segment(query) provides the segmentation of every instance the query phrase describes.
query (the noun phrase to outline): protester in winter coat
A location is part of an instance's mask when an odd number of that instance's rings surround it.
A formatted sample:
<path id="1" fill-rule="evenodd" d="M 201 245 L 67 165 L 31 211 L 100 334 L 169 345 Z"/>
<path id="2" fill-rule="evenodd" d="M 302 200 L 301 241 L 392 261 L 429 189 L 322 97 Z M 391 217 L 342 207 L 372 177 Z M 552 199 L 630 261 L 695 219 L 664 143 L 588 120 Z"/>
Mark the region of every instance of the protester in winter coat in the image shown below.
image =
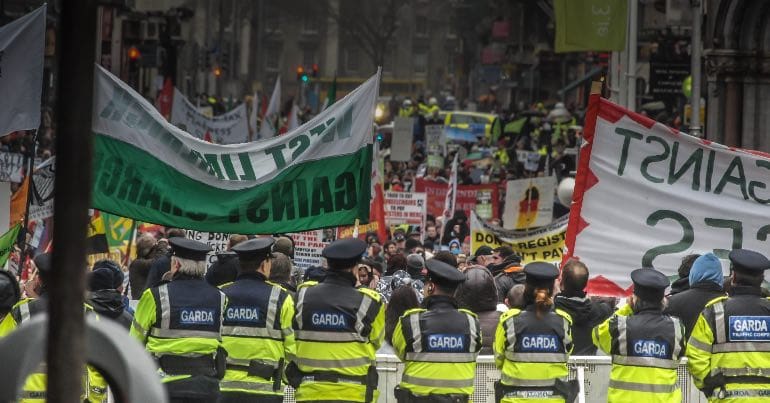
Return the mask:
<path id="1" fill-rule="evenodd" d="M 293 267 L 291 259 L 283 253 L 274 251 L 269 275 L 269 281 L 279 285 L 287 291 L 291 295 L 294 300 L 296 300 L 296 288 L 297 284 L 294 283 L 294 278 L 292 275 L 293 271 Z"/>
<path id="2" fill-rule="evenodd" d="M 682 259 L 681 263 L 678 269 L 678 279 L 672 282 L 669 297 L 679 293 L 688 290 L 690 284 L 688 279 L 691 268 L 694 262 L 700 255 L 698 254 L 691 254 L 686 256 Z"/>
<path id="3" fill-rule="evenodd" d="M 229 238 L 227 251 L 217 254 L 217 260 L 213 262 L 207 271 L 205 277 L 206 282 L 216 287 L 220 286 L 226 283 L 235 281 L 240 267 L 240 262 L 236 253 L 232 251 L 233 247 L 242 242 L 248 240 L 248 236 L 235 234 Z"/>
<path id="4" fill-rule="evenodd" d="M 570 259 L 563 265 L 560 283 L 562 292 L 555 297 L 555 306 L 569 314 L 572 318 L 572 334 L 574 345 L 573 355 L 596 355 L 597 348 L 593 343 L 591 333 L 594 327 L 600 324 L 610 317 L 613 312 L 612 307 L 605 303 L 593 301 L 586 296 L 585 289 L 589 276 L 589 271 L 586 265 L 577 259 Z"/>
<path id="5" fill-rule="evenodd" d="M 419 307 L 418 294 L 410 284 L 405 284 L 398 287 L 393 290 L 385 310 L 385 340 L 388 346 L 392 349 L 391 341 L 395 327 L 399 319 L 407 310 Z M 383 342 L 383 347 L 386 345 Z"/>
<path id="6" fill-rule="evenodd" d="M 455 292 L 455 298 L 460 308 L 464 308 L 473 312 L 478 316 L 482 337 L 482 348 L 479 354 L 486 355 L 492 355 L 496 327 L 499 321 L 500 314 L 497 310 L 497 291 L 493 277 L 485 267 L 481 266 L 470 266 L 465 271 L 465 281 L 458 286 Z"/>
<path id="7" fill-rule="evenodd" d="M 102 260 L 94 264 L 94 269 L 89 273 L 88 280 L 88 286 L 90 293 L 88 297 L 88 304 L 92 306 L 94 310 L 98 315 L 110 318 L 128 330 L 134 317 L 125 310 L 125 306 L 122 298 L 123 282 L 123 275 L 118 265 L 114 262 L 107 260 Z"/>
<path id="8" fill-rule="evenodd" d="M 526 276 L 521 265 L 521 257 L 511 251 L 508 247 L 507 249 L 511 252 L 503 257 L 503 261 L 499 264 L 488 266 L 494 277 L 497 289 L 498 302 L 502 302 L 512 287 L 517 284 L 524 284 Z M 507 251 L 500 252 L 502 257 Z"/>
<path id="9" fill-rule="evenodd" d="M 144 288 L 151 288 L 157 285 L 162 281 L 164 274 L 170 271 L 171 261 L 171 252 L 170 248 L 166 247 L 166 251 L 154 260 L 151 264 L 146 283 Z M 185 230 L 175 228 L 169 230 L 167 234 L 167 238 L 158 242 L 159 245 L 163 244 L 167 245 L 167 239 L 178 237 L 183 238 L 186 236 Z"/>
<path id="10" fill-rule="evenodd" d="M 157 240 L 149 234 L 145 234 L 137 239 L 136 244 L 137 257 L 133 260 L 129 266 L 129 283 L 131 295 L 131 299 L 138 300 L 145 289 L 149 272 L 153 259 L 152 255 L 154 251 Z"/>
<path id="11" fill-rule="evenodd" d="M 448 245 L 453 239 L 464 240 L 470 233 L 467 221 L 468 221 L 466 214 L 463 210 L 457 210 L 454 214 L 453 218 L 446 222 L 441 240 L 442 245 Z"/>
<path id="12" fill-rule="evenodd" d="M 681 318 L 685 327 L 687 340 L 700 314 L 707 303 L 715 298 L 725 295 L 723 288 L 723 278 L 721 264 L 718 258 L 712 253 L 707 253 L 694 260 L 688 277 L 689 289 L 669 297 L 667 306 L 663 313 Z"/>

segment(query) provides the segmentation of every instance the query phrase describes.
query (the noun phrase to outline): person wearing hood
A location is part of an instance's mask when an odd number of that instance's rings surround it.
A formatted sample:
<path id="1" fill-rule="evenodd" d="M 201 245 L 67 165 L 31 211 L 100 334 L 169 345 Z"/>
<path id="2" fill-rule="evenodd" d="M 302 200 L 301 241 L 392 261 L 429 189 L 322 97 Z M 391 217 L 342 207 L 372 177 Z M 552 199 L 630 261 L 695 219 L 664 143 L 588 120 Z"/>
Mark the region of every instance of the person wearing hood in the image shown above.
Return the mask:
<path id="1" fill-rule="evenodd" d="M 691 254 L 682 258 L 681 263 L 677 271 L 678 277 L 671 285 L 669 296 L 672 296 L 679 293 L 687 290 L 690 288 L 689 275 L 692 266 L 695 261 L 701 255 L 697 254 Z"/>
<path id="2" fill-rule="evenodd" d="M 455 293 L 455 298 L 460 308 L 468 309 L 477 315 L 479 320 L 482 338 L 482 346 L 480 354 L 485 355 L 492 355 L 496 327 L 498 323 L 501 312 L 497 311 L 497 291 L 493 277 L 487 269 L 483 266 L 475 265 L 467 268 L 464 273 L 465 277 L 465 281 L 459 285 Z"/>
<path id="3" fill-rule="evenodd" d="M 122 298 L 123 282 L 123 274 L 115 261 L 103 260 L 95 263 L 93 270 L 89 273 L 88 280 L 88 285 L 89 291 L 88 302 L 93 308 L 98 315 L 110 318 L 129 331 L 131 324 L 133 317 L 130 313 L 126 311 Z"/>
<path id="4" fill-rule="evenodd" d="M 464 240 L 466 236 L 470 235 L 470 232 L 467 221 L 467 217 L 464 210 L 456 210 L 452 219 L 448 220 L 444 228 L 443 234 L 441 238 L 441 242 L 443 245 L 447 245 L 454 239 Z"/>
<path id="5" fill-rule="evenodd" d="M 213 262 L 206 272 L 205 279 L 210 285 L 217 287 L 227 283 L 235 281 L 240 265 L 237 254 L 233 251 L 233 247 L 247 240 L 248 236 L 235 234 L 230 236 L 228 243 L 228 250 L 217 254 L 217 260 Z"/>
<path id="6" fill-rule="evenodd" d="M 707 253 L 694 260 L 688 277 L 689 289 L 669 297 L 667 307 L 664 312 L 669 315 L 679 317 L 685 326 L 686 334 L 685 341 L 689 338 L 698 317 L 708 302 L 716 298 L 724 296 L 722 267 L 719 258 L 712 253 Z"/>
<path id="7" fill-rule="evenodd" d="M 505 297 L 513 286 L 517 284 L 524 284 L 526 279 L 521 262 L 521 257 L 515 253 L 510 247 L 503 246 L 496 249 L 495 253 L 503 260 L 499 263 L 487 266 L 494 277 L 497 290 L 498 302 L 504 302 Z"/>
<path id="8" fill-rule="evenodd" d="M 596 355 L 597 348 L 593 343 L 591 333 L 594 327 L 602 323 L 612 315 L 613 311 L 612 307 L 602 302 L 595 302 L 588 298 L 584 290 L 587 284 L 589 276 L 589 270 L 583 262 L 575 259 L 570 259 L 563 265 L 560 283 L 562 292 L 555 297 L 555 306 L 569 314 L 573 321 L 572 333 L 574 346 L 573 355 L 586 356 Z"/>

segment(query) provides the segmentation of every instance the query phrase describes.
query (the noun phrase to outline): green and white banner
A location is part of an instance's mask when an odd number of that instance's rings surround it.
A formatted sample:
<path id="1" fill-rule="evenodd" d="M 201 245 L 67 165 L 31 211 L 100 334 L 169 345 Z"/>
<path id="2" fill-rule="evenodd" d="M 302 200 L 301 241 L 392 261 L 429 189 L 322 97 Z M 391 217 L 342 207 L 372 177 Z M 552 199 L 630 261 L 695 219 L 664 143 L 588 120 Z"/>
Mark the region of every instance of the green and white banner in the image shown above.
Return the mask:
<path id="1" fill-rule="evenodd" d="M 93 120 L 94 142 L 94 168 L 92 206 L 100 210 L 147 222 L 202 231 L 246 234 L 288 232 L 351 224 L 358 218 L 365 220 L 369 217 L 373 114 L 378 93 L 379 75 L 374 76 L 344 98 L 299 128 L 284 135 L 247 144 L 217 145 L 202 141 L 168 123 L 155 108 L 127 85 L 97 65 Z"/>

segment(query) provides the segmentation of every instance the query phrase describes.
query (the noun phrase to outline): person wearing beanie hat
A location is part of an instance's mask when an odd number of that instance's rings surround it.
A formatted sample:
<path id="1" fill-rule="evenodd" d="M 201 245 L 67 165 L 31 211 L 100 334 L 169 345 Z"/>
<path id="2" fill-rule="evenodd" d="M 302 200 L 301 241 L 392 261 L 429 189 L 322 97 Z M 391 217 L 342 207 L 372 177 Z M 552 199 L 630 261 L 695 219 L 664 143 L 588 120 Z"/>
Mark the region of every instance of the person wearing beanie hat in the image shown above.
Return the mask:
<path id="1" fill-rule="evenodd" d="M 593 343 L 606 354 L 612 356 L 613 365 L 611 370 L 608 394 L 608 403 L 655 401 L 656 402 L 682 402 L 682 393 L 677 382 L 678 378 L 677 369 L 685 350 L 684 326 L 680 319 L 663 314 L 664 294 L 670 283 L 664 274 L 652 268 L 642 268 L 630 272 L 634 289 L 627 305 L 620 309 L 608 319 L 593 329 Z"/>
<path id="2" fill-rule="evenodd" d="M 134 317 L 126 311 L 121 292 L 123 288 L 123 275 L 116 263 L 105 259 L 94 264 L 94 268 L 88 275 L 88 302 L 100 316 L 104 316 L 113 320 L 128 330 Z"/>
<path id="3" fill-rule="evenodd" d="M 355 288 L 358 278 L 354 273 L 367 247 L 367 243 L 355 237 L 335 240 L 322 250 L 322 256 L 327 259 L 328 269 L 323 282 L 307 281 L 299 286 L 296 305 L 297 309 L 293 325 L 296 336 L 296 353 L 285 372 L 289 384 L 295 389 L 296 401 L 326 401 L 371 402 L 376 401 L 379 395 L 375 368 L 376 352 L 383 342 L 385 319 L 384 304 L 379 292 L 366 288 Z"/>
<path id="4" fill-rule="evenodd" d="M 496 367 L 501 370 L 501 382 L 496 384 L 495 391 L 501 402 L 518 402 L 522 393 L 537 396 L 553 396 L 548 401 L 557 401 L 573 402 L 579 390 L 577 381 L 566 381 L 569 374 L 567 363 L 573 348 L 571 333 L 571 317 L 565 312 L 555 308 L 553 300 L 555 279 L 559 276 L 559 271 L 553 264 L 545 262 L 530 262 L 522 269 L 526 276 L 524 293 L 525 309 L 510 309 L 501 315 L 496 329 L 493 347 Z"/>
<path id="5" fill-rule="evenodd" d="M 690 335 L 698 317 L 708 302 L 716 298 L 724 296 L 722 266 L 717 256 L 712 253 L 707 253 L 695 259 L 692 263 L 688 277 L 689 289 L 670 296 L 664 313 L 681 319 L 685 327 L 685 340 L 689 339 Z"/>
<path id="6" fill-rule="evenodd" d="M 696 385 L 711 401 L 730 402 L 737 401 L 754 402 L 767 401 L 767 392 L 770 388 L 770 377 L 767 370 L 770 366 L 770 355 L 767 350 L 770 345 L 770 300 L 763 297 L 761 288 L 766 270 L 770 268 L 770 260 L 760 252 L 744 249 L 734 249 L 728 255 L 731 265 L 730 281 L 731 285 L 729 296 L 719 297 L 709 302 L 699 316 L 687 344 L 688 368 Z"/>
<path id="7" fill-rule="evenodd" d="M 392 344 L 396 354 L 405 364 L 401 382 L 394 392 L 398 402 L 461 402 L 468 401 L 474 390 L 474 382 L 477 356 L 481 348 L 481 330 L 477 316 L 469 310 L 459 309 L 454 296 L 457 287 L 465 281 L 465 275 L 456 268 L 438 260 L 431 259 L 424 263 L 428 273 L 423 291 L 424 297 L 423 308 L 407 310 L 397 323 L 392 336 Z M 413 342 L 422 339 L 423 343 Z"/>

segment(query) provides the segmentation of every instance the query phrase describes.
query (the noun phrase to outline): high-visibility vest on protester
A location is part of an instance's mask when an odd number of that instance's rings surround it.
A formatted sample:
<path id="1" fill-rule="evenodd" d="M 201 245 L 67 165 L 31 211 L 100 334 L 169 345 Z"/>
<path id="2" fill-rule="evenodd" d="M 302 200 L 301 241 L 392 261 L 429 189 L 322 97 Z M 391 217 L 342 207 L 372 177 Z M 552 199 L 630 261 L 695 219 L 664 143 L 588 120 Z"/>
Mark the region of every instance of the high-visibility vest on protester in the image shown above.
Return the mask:
<path id="1" fill-rule="evenodd" d="M 47 300 L 43 297 L 36 299 L 24 299 L 15 304 L 11 311 L 2 321 L 0 339 L 5 336 L 32 317 L 47 311 Z M 27 378 L 23 387 L 20 403 L 44 403 L 47 399 L 47 367 L 46 363 L 41 363 Z M 83 379 L 83 392 L 82 399 L 88 402 L 95 403 L 103 401 L 106 397 L 108 384 L 104 377 L 96 371 L 93 367 L 87 366 Z M 84 304 L 85 313 L 96 315 L 90 305 Z"/>
<path id="2" fill-rule="evenodd" d="M 682 395 L 677 383 L 677 368 L 685 347 L 684 326 L 679 319 L 661 313 L 661 307 L 642 309 L 635 314 L 628 304 L 601 324 L 595 327 L 592 335 L 594 344 L 606 354 L 611 355 L 613 364 L 610 376 L 608 402 L 643 402 L 678 403 L 682 401 Z"/>
<path id="3" fill-rule="evenodd" d="M 474 313 L 464 309 L 457 309 L 457 305 L 451 297 L 443 296 L 430 296 L 423 301 L 427 309 L 410 309 L 399 320 L 394 331 L 392 344 L 399 358 L 406 363 L 399 388 L 406 393 L 426 398 L 432 395 L 458 395 L 467 399 L 473 392 L 477 356 L 481 348 L 481 335 L 478 319 Z"/>
<path id="4" fill-rule="evenodd" d="M 223 396 L 242 397 L 246 399 L 251 395 L 253 400 L 259 396 L 260 401 L 269 401 L 269 397 L 280 403 L 283 398 L 282 377 L 286 359 L 292 359 L 296 350 L 292 325 L 294 313 L 294 303 L 288 292 L 278 286 L 267 281 L 262 273 L 240 273 L 235 282 L 225 284 L 220 288 L 228 298 L 228 305 L 224 313 L 224 322 L 222 334 L 222 342 L 227 354 L 227 369 L 224 377 L 220 383 L 220 389 Z"/>
<path id="5" fill-rule="evenodd" d="M 302 284 L 298 290 L 294 327 L 297 347 L 296 357 L 286 370 L 289 383 L 297 389 L 295 395 L 297 401 L 327 401 L 372 402 L 377 400 L 377 374 L 375 365 L 376 353 L 384 338 L 384 306 L 377 291 L 364 288 L 356 289 L 354 275 L 329 271 L 321 284 L 311 281 Z"/>
<path id="6" fill-rule="evenodd" d="M 533 401 L 546 403 L 565 402 L 564 388 L 569 372 L 567 364 L 573 346 L 571 334 L 571 318 L 566 312 L 557 309 L 544 313 L 539 319 L 533 303 L 523 310 L 512 309 L 502 314 L 495 333 L 495 341 L 493 345 L 495 364 L 501 371 L 500 385 L 496 393 L 500 402 L 508 403 Z"/>
<path id="7" fill-rule="evenodd" d="M 173 281 L 145 290 L 137 306 L 130 333 L 146 346 L 147 351 L 157 359 L 159 366 L 159 372 L 171 398 L 187 398 L 196 399 L 216 398 L 219 393 L 219 380 L 224 374 L 224 352 L 221 348 L 222 317 L 226 304 L 226 297 L 220 290 L 210 285 L 201 279 L 177 273 Z"/>
<path id="8" fill-rule="evenodd" d="M 415 112 L 415 108 L 412 106 L 408 106 L 410 107 L 401 107 L 399 110 L 398 116 L 403 117 L 409 117 L 413 116 Z"/>
<path id="9" fill-rule="evenodd" d="M 709 402 L 770 402 L 770 332 L 770 300 L 763 298 L 759 287 L 733 286 L 730 297 L 720 297 L 708 303 L 696 323 L 687 345 L 688 368 L 695 381 L 695 385 L 710 397 Z"/>

